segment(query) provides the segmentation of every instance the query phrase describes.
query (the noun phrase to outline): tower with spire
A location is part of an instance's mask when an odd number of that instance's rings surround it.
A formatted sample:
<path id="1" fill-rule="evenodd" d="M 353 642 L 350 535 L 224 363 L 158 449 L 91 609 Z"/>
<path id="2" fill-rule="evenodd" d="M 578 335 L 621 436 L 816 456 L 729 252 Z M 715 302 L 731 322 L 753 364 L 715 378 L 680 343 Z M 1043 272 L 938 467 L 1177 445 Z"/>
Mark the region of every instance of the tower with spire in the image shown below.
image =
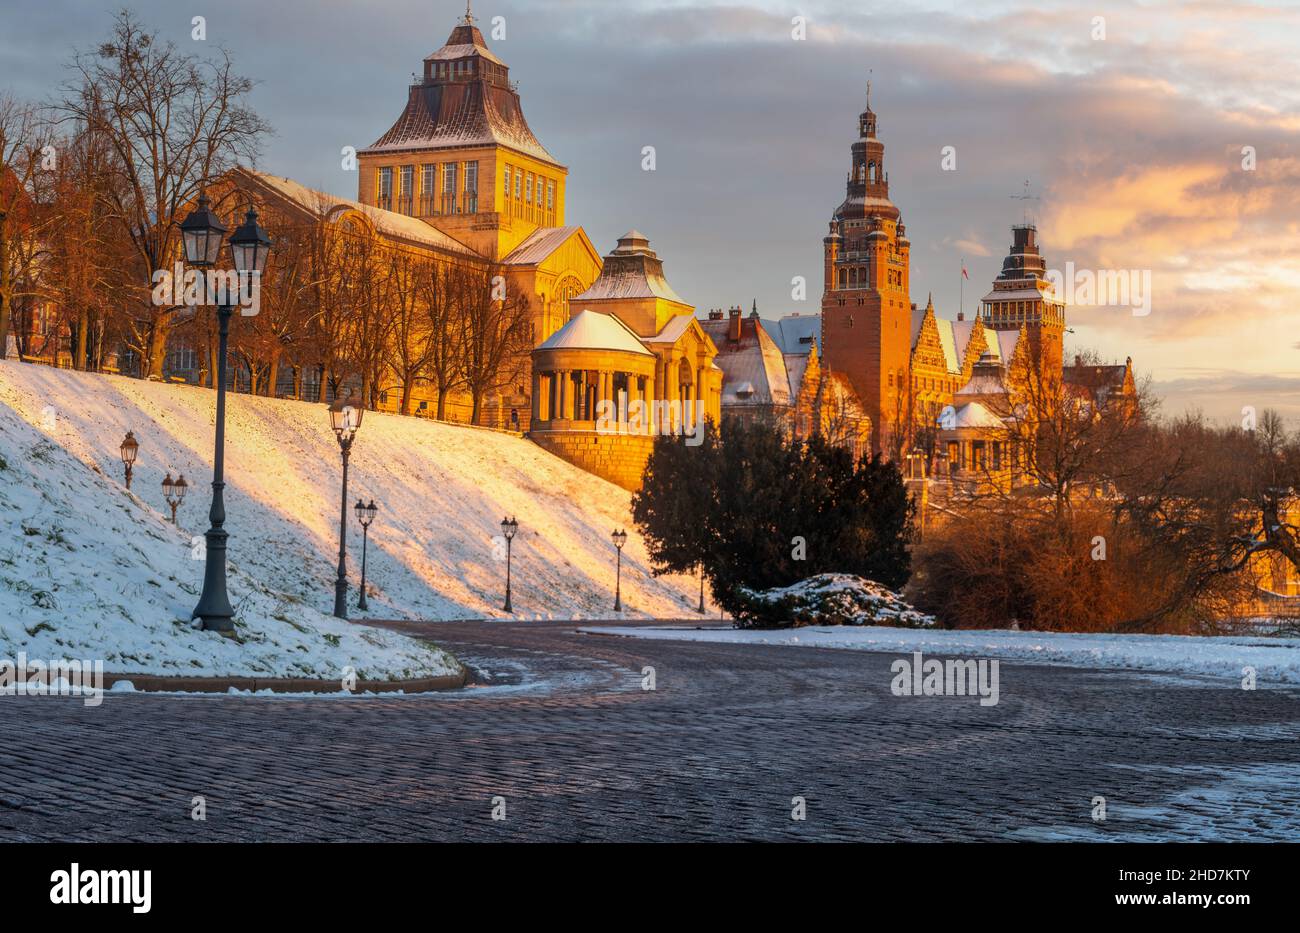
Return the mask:
<path id="1" fill-rule="evenodd" d="M 822 302 L 822 346 L 824 366 L 847 375 L 872 421 L 872 446 L 876 451 L 888 450 L 892 438 L 906 420 L 907 392 L 910 381 L 910 246 L 899 209 L 890 199 L 884 147 L 877 134 L 877 115 L 872 109 L 868 81 L 866 109 L 858 116 L 858 138 L 851 144 L 851 163 L 846 182 L 846 197 L 833 214 L 824 241 L 824 286 Z"/>

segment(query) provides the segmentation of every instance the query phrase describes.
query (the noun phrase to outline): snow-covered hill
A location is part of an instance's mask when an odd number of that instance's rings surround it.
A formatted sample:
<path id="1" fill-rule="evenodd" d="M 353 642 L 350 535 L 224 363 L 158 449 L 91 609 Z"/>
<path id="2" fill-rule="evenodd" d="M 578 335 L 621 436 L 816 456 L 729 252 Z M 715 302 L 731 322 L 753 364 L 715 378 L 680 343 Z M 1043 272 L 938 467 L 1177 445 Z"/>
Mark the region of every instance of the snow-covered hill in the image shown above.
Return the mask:
<path id="1" fill-rule="evenodd" d="M 185 627 L 202 581 L 203 564 L 190 544 L 206 530 L 216 394 L 210 391 L 0 360 L 0 656 L 104 657 L 110 670 L 195 673 L 314 673 L 332 677 L 342 664 L 438 673 L 436 660 L 413 640 L 338 623 L 319 613 L 332 610 L 339 513 L 340 457 L 324 405 L 228 395 L 226 467 L 231 596 L 244 636 L 269 642 L 252 669 L 239 670 L 249 651 Z M 630 523 L 628 493 L 546 453 L 523 438 L 369 412 L 352 450 L 349 499 L 374 499 L 380 510 L 370 533 L 368 572 L 370 617 L 433 619 L 501 616 L 505 569 L 499 524 L 505 514 L 518 517 L 512 573 L 515 618 L 610 618 L 615 556 L 608 534 Z M 692 579 L 651 577 L 643 545 L 632 533 L 623 554 L 623 602 L 628 616 L 689 617 L 698 597 Z M 192 489 L 172 528 L 159 484 L 167 472 L 185 475 Z M 140 443 L 131 493 L 124 490 L 118 447 L 129 429 Z M 350 602 L 354 608 L 361 550 L 360 528 L 349 514 Z M 180 638 L 189 646 L 174 658 L 153 646 Z"/>

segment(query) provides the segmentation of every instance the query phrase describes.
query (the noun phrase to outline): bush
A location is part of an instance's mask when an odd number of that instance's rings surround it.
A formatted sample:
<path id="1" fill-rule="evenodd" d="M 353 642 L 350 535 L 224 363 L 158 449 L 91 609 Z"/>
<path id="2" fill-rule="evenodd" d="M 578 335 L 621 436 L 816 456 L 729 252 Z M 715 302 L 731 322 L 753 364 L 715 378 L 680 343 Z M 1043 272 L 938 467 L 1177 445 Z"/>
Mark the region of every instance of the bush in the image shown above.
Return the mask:
<path id="1" fill-rule="evenodd" d="M 678 438 L 658 437 L 633 507 L 634 518 L 649 547 L 657 572 L 683 572 L 701 564 L 718 602 L 734 615 L 748 606 L 739 589 L 755 592 L 788 586 L 812 576 L 838 573 L 863 577 L 897 590 L 910 576 L 908 544 L 912 535 L 913 506 L 897 466 L 876 457 L 855 461 L 849 451 L 816 438 L 806 441 L 790 439 L 780 424 L 727 420 L 720 434 L 709 428 L 702 446 L 688 449 Z"/>
<path id="2" fill-rule="evenodd" d="M 922 628 L 936 625 L 933 617 L 916 611 L 896 594 L 877 583 L 847 574 L 825 574 L 806 579 L 790 586 L 758 592 L 739 587 L 735 595 L 738 606 L 735 617 L 737 628 L 773 628 L 813 625 L 881 625 Z"/>

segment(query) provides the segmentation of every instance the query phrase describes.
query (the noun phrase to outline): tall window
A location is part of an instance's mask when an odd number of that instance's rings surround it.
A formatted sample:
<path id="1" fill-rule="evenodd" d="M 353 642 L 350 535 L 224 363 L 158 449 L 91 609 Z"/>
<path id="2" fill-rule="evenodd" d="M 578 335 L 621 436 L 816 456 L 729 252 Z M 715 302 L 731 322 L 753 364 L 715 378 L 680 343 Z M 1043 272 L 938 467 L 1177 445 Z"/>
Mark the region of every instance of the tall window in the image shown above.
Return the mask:
<path id="1" fill-rule="evenodd" d="M 442 214 L 453 214 L 458 213 L 456 200 L 457 188 L 457 171 L 458 163 L 451 162 L 443 164 Z"/>
<path id="2" fill-rule="evenodd" d="M 465 193 L 465 212 L 470 214 L 477 213 L 478 161 L 465 163 L 464 189 Z"/>
<path id="3" fill-rule="evenodd" d="M 553 180 L 547 180 L 546 209 L 549 215 L 553 214 L 555 205 L 554 206 L 555 184 Z M 549 218 L 553 223 L 553 217 Z"/>
<path id="4" fill-rule="evenodd" d="M 392 210 L 393 178 L 393 169 L 389 167 L 383 167 L 378 170 L 378 178 L 376 203 L 378 207 L 387 210 Z"/>
<path id="5" fill-rule="evenodd" d="M 512 167 L 507 164 L 504 169 L 504 198 L 506 207 L 503 213 L 511 210 L 510 206 L 512 177 Z"/>
<path id="6" fill-rule="evenodd" d="M 525 204 L 531 205 L 532 201 L 533 176 L 531 173 L 525 177 L 524 198 Z"/>
<path id="7" fill-rule="evenodd" d="M 404 214 L 410 215 L 414 213 L 414 165 L 405 165 L 400 167 L 399 211 Z"/>
<path id="8" fill-rule="evenodd" d="M 522 196 L 522 171 L 516 171 L 514 181 L 514 198 L 518 201 Z"/>
<path id="9" fill-rule="evenodd" d="M 437 213 L 436 194 L 436 164 L 426 164 L 422 166 L 421 195 L 421 216 L 429 216 Z"/>

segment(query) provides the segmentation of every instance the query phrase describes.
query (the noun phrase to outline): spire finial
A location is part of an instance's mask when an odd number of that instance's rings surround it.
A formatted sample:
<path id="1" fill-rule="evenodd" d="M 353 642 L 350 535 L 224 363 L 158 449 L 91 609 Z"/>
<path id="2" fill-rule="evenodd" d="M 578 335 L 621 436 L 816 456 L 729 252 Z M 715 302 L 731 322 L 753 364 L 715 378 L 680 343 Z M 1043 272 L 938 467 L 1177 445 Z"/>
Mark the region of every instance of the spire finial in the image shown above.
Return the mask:
<path id="1" fill-rule="evenodd" d="M 472 15 L 471 6 L 472 0 L 467 0 L 466 5 L 466 12 L 465 14 L 464 23 L 468 25 L 473 25 L 474 19 Z"/>
<path id="2" fill-rule="evenodd" d="M 867 109 L 870 110 L 870 106 L 871 86 L 872 82 L 870 77 L 873 73 L 873 69 L 868 69 L 869 77 L 866 83 L 866 99 Z"/>

